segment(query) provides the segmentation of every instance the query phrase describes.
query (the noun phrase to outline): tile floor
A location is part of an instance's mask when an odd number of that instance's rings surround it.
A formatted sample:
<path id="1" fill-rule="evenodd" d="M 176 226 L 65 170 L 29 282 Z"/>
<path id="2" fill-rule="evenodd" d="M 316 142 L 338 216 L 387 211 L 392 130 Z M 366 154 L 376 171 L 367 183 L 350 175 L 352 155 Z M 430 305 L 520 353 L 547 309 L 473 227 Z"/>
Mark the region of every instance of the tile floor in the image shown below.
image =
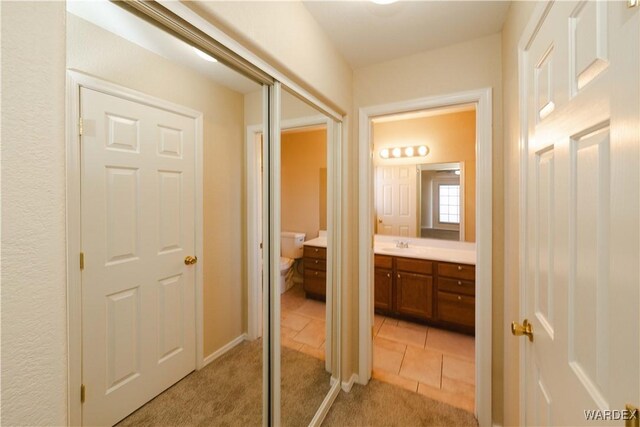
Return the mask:
<path id="1" fill-rule="evenodd" d="M 441 401 L 473 413 L 475 408 L 475 341 L 474 337 L 427 326 L 381 316 L 375 314 L 374 325 L 374 345 L 373 378 L 425 395 L 435 400 Z M 281 296 L 281 337 L 282 345 L 315 357 L 324 361 L 325 355 L 325 303 L 305 298 L 301 285 L 298 284 Z"/>
<path id="2" fill-rule="evenodd" d="M 374 357 L 373 378 L 405 388 L 471 412 L 475 410 L 475 341 L 474 337 L 427 326 L 376 315 L 374 322 Z"/>
<path id="3" fill-rule="evenodd" d="M 297 351 L 299 351 L 317 358 L 323 360 L 325 359 L 325 329 L 326 307 L 324 303 L 310 299 L 306 299 L 301 284 L 297 284 L 281 296 L 281 341 L 282 345 Z"/>

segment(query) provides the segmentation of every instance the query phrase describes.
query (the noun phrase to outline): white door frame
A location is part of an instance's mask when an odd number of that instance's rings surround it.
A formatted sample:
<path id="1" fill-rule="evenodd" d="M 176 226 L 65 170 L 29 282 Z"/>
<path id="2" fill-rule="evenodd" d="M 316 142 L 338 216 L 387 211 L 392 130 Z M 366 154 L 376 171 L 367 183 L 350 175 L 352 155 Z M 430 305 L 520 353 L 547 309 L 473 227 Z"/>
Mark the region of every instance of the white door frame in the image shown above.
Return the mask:
<path id="1" fill-rule="evenodd" d="M 492 357 L 492 175 L 492 92 L 491 88 L 468 91 L 361 108 L 359 112 L 359 265 L 359 383 L 366 384 L 371 376 L 373 351 L 371 333 L 373 322 L 373 216 L 373 171 L 371 131 L 371 120 L 376 117 L 413 111 L 443 107 L 461 104 L 476 103 L 476 225 L 476 249 L 477 253 L 476 268 L 476 312 L 475 316 L 476 350 L 476 411 L 480 425 L 491 425 Z"/>
<path id="2" fill-rule="evenodd" d="M 261 253 L 260 244 L 261 236 L 257 236 L 258 223 L 262 218 L 262 212 L 258 210 L 260 193 L 260 183 L 261 179 L 256 167 L 259 153 L 257 135 L 263 134 L 263 124 L 247 126 L 245 137 L 246 147 L 246 159 L 247 229 L 247 267 L 248 289 L 248 326 L 247 335 L 249 339 L 253 340 L 262 336 L 262 316 L 261 312 L 262 302 L 262 272 L 260 266 Z M 335 143 L 334 133 L 332 130 L 333 122 L 329 117 L 322 115 L 315 115 L 280 121 L 280 131 L 313 126 L 325 125 L 327 133 L 327 158 L 328 164 L 333 149 L 329 146 Z M 332 316 L 327 316 L 326 325 L 326 336 L 330 336 L 332 325 Z M 332 290 L 328 286 L 326 305 L 331 308 Z M 331 371 L 331 357 L 325 357 L 325 366 L 327 371 Z M 331 355 L 331 342 L 327 340 L 325 355 Z M 327 212 L 333 212 L 331 203 L 327 197 Z M 331 188 L 328 181 L 327 190 Z"/>
<path id="3" fill-rule="evenodd" d="M 68 375 L 67 388 L 69 419 L 69 425 L 82 425 L 82 408 L 80 391 L 82 382 L 82 303 L 80 262 L 81 242 L 81 165 L 79 129 L 80 103 L 80 88 L 86 88 L 193 118 L 196 124 L 195 171 L 195 253 L 201 263 L 196 264 L 195 285 L 196 370 L 203 367 L 203 308 L 202 303 L 203 281 L 203 182 L 202 178 L 203 122 L 202 113 L 155 97 L 72 70 L 67 70 L 66 99 L 67 120 L 66 127 L 66 175 L 67 189 L 66 208 L 67 216 L 66 220 L 67 280 Z"/>

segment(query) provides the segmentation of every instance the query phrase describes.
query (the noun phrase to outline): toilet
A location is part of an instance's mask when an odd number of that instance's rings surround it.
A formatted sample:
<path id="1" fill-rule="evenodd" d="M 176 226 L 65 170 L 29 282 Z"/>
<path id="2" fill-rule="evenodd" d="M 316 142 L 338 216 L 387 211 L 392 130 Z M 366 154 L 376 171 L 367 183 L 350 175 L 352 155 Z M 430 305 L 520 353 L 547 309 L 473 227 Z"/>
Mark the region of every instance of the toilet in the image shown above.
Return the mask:
<path id="1" fill-rule="evenodd" d="M 292 287 L 294 283 L 293 280 L 294 273 L 293 269 L 296 260 L 302 258 L 303 254 L 305 237 L 305 233 L 282 231 L 281 234 L 281 246 L 280 269 L 280 290 L 282 294 Z"/>

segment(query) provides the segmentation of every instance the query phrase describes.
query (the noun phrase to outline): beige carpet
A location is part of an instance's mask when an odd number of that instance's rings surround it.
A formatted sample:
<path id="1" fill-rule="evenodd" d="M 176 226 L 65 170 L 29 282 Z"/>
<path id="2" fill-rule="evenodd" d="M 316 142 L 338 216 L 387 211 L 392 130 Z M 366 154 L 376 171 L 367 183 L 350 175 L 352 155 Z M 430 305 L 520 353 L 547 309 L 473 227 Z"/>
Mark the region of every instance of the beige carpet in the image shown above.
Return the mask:
<path id="1" fill-rule="evenodd" d="M 118 426 L 262 426 L 262 349 L 261 340 L 241 344 L 200 371 L 192 373 L 119 423 Z M 366 387 L 356 385 L 349 394 L 341 391 L 322 426 L 478 426 L 472 414 L 403 389 L 373 379 Z M 324 369 L 324 361 L 283 347 L 282 352 L 282 425 L 294 427 L 308 425 L 329 389 L 329 375 Z"/>
<path id="2" fill-rule="evenodd" d="M 203 369 L 192 373 L 119 423 L 118 426 L 262 426 L 262 347 L 261 340 L 252 342 L 245 342 L 239 345 Z M 325 370 L 323 361 L 286 348 L 282 348 L 282 425 L 287 426 L 307 426 L 330 388 L 329 375 Z"/>
<path id="3" fill-rule="evenodd" d="M 477 421 L 471 413 L 428 398 L 417 393 L 375 380 L 371 380 L 367 386 L 354 385 L 350 393 L 341 392 L 337 398 L 322 425 L 327 426 L 400 426 L 404 427 L 423 426 L 478 426 Z"/>

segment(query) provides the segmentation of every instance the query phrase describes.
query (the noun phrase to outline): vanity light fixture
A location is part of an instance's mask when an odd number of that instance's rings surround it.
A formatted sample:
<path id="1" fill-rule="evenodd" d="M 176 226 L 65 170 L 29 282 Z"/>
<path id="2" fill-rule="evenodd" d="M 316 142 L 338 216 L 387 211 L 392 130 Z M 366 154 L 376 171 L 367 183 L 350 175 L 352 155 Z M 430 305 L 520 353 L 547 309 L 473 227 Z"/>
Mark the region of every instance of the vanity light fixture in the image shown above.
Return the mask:
<path id="1" fill-rule="evenodd" d="M 208 62 L 209 62 L 213 63 L 218 62 L 215 58 L 199 49 L 194 46 L 193 48 L 196 54 L 202 59 Z"/>
<path id="2" fill-rule="evenodd" d="M 379 156 L 383 159 L 389 159 L 390 157 L 397 158 L 402 158 L 423 157 L 427 156 L 429 152 L 429 148 L 424 145 L 419 146 L 396 147 L 390 148 L 384 148 L 379 151 Z"/>

